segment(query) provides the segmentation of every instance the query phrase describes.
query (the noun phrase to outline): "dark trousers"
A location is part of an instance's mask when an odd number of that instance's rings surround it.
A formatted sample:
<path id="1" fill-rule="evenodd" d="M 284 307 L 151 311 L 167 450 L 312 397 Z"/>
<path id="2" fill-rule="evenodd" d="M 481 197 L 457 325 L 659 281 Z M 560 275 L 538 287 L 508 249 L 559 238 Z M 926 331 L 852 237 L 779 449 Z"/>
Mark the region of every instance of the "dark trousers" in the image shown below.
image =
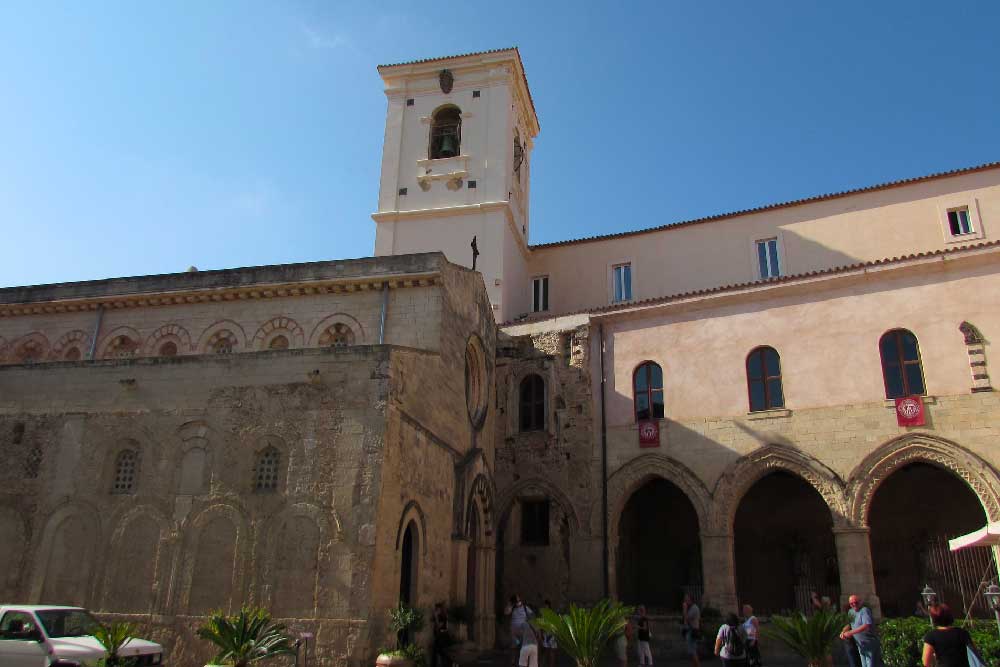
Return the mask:
<path id="1" fill-rule="evenodd" d="M 862 667 L 859 651 L 856 641 L 851 638 L 843 640 L 843 647 L 848 661 L 849 667 Z"/>
<path id="2" fill-rule="evenodd" d="M 448 644 L 448 639 L 447 635 L 439 635 L 434 638 L 432 650 L 432 660 L 431 667 L 445 667 L 451 667 L 451 661 L 446 651 Z M 441 661 L 439 664 L 439 657 Z"/>

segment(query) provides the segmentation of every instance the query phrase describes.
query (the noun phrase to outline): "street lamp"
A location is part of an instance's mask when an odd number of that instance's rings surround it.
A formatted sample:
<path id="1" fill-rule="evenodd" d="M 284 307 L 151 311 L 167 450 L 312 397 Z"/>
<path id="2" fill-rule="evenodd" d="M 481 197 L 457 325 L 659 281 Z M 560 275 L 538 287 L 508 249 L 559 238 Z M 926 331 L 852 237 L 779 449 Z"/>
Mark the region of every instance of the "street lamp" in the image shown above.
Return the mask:
<path id="1" fill-rule="evenodd" d="M 924 602 L 924 606 L 928 613 L 929 621 L 933 630 L 933 620 L 930 616 L 930 608 L 934 605 L 936 605 L 938 601 L 936 592 L 928 585 L 925 584 L 925 588 L 920 592 Z"/>
<path id="2" fill-rule="evenodd" d="M 989 606 L 994 612 L 997 621 L 998 633 L 1000 633 L 1000 586 L 993 582 L 985 591 L 984 594 L 987 600 Z"/>

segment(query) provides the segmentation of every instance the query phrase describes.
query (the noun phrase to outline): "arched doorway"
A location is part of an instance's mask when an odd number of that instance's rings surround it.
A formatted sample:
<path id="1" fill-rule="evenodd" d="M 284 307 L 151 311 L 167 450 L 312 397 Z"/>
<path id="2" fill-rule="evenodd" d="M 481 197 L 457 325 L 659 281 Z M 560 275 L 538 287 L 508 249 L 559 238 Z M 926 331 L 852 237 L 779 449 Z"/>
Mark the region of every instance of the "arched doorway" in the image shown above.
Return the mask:
<path id="1" fill-rule="evenodd" d="M 777 471 L 763 477 L 753 484 L 740 501 L 734 518 L 734 546 L 737 592 L 740 603 L 750 603 L 757 613 L 772 614 L 794 609 L 807 610 L 812 590 L 828 598 L 836 605 L 839 597 L 839 573 L 831 512 L 823 498 L 811 485 L 798 476 L 788 472 Z"/>
<path id="2" fill-rule="evenodd" d="M 617 562 L 617 590 L 622 601 L 627 604 L 644 604 L 649 607 L 674 610 L 679 609 L 684 593 L 690 593 L 696 599 L 700 599 L 702 591 L 702 569 L 699 520 L 694 506 L 682 490 L 668 480 L 657 478 L 646 483 L 631 495 L 620 517 Z"/>
<path id="3" fill-rule="evenodd" d="M 987 520 L 982 504 L 966 483 L 951 472 L 931 464 L 918 462 L 902 467 L 885 478 L 873 495 L 868 515 L 872 561 L 876 588 L 884 616 L 908 616 L 914 612 L 923 585 L 930 585 L 942 599 L 959 611 L 970 601 L 984 571 L 992 566 L 989 550 L 976 549 L 957 555 L 948 551 L 947 540 L 983 527 Z"/>
<path id="4" fill-rule="evenodd" d="M 399 601 L 403 604 L 409 606 L 416 606 L 419 551 L 419 537 L 415 522 L 410 520 L 404 533 L 401 546 L 400 585 Z"/>
<path id="5" fill-rule="evenodd" d="M 478 576 L 481 565 L 479 561 L 481 545 L 479 511 L 474 503 L 470 507 L 468 532 L 469 542 L 467 557 L 466 598 L 466 606 L 468 613 L 467 627 L 468 638 L 471 642 L 476 640 L 476 620 L 479 613 L 478 586 Z"/>

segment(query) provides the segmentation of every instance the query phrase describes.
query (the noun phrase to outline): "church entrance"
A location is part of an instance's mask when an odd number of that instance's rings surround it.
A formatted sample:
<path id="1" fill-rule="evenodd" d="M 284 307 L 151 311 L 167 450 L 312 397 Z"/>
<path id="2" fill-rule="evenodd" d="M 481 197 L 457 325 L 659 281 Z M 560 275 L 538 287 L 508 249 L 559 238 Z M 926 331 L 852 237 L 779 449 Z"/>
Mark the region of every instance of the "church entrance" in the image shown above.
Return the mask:
<path id="1" fill-rule="evenodd" d="M 665 479 L 654 479 L 635 491 L 628 501 L 620 517 L 617 562 L 617 588 L 621 601 L 631 605 L 644 604 L 648 607 L 664 610 L 679 610 L 685 593 L 690 593 L 696 600 L 700 600 L 702 591 L 702 569 L 699 522 L 694 506 L 681 489 Z"/>
<path id="2" fill-rule="evenodd" d="M 978 498 L 965 482 L 950 472 L 931 464 L 915 463 L 893 472 L 876 490 L 869 509 L 870 544 L 876 589 L 884 616 L 908 616 L 915 611 L 923 586 L 928 585 L 937 592 L 940 600 L 952 606 L 957 615 L 978 597 L 975 592 L 985 572 L 992 580 L 997 574 L 990 549 L 971 549 L 957 553 L 949 552 L 947 540 L 978 529 L 986 524 L 986 515 Z M 973 608 L 978 613 L 987 612 L 981 608 Z"/>
<path id="3" fill-rule="evenodd" d="M 837 605 L 839 598 L 839 572 L 830 510 L 821 495 L 802 478 L 787 472 L 774 472 L 763 477 L 750 488 L 741 500 L 735 515 L 734 528 L 734 547 L 737 593 L 740 604 L 751 604 L 756 614 L 774 614 L 795 610 L 808 610 L 812 591 L 829 598 L 833 605 Z"/>

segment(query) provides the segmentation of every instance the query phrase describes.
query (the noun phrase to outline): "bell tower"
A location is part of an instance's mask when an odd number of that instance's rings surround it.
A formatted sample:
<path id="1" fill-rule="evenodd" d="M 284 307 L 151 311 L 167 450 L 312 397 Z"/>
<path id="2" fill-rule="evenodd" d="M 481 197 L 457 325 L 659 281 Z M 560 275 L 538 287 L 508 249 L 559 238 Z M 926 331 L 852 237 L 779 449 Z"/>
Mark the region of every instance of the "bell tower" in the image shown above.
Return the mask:
<path id="1" fill-rule="evenodd" d="M 517 48 L 378 66 L 388 101 L 377 212 L 372 216 L 376 224 L 375 256 L 442 251 L 450 261 L 482 272 L 497 321 L 504 321 L 528 311 L 529 291 L 527 268 L 529 227 L 530 155 L 539 126 Z M 474 261 L 473 239 L 478 253 Z"/>

